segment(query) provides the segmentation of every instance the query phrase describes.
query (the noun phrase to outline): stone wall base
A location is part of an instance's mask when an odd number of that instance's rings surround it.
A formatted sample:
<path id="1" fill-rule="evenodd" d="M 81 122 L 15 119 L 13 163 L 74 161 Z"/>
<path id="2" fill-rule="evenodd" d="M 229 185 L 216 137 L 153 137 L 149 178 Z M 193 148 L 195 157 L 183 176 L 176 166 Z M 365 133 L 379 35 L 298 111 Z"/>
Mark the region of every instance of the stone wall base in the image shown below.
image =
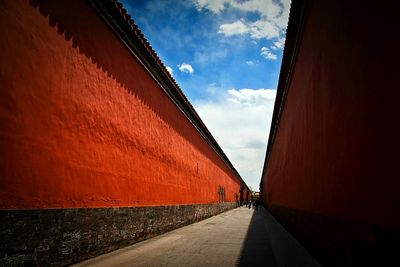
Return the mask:
<path id="1" fill-rule="evenodd" d="M 24 266 L 28 265 L 53 266 L 62 266 L 71 264 L 115 250 L 175 229 L 207 218 L 235 207 L 235 203 L 220 203 L 216 204 L 183 205 L 169 206 L 137 207 L 103 208 L 44 209 L 28 210 L 0 210 L 0 266 Z"/>

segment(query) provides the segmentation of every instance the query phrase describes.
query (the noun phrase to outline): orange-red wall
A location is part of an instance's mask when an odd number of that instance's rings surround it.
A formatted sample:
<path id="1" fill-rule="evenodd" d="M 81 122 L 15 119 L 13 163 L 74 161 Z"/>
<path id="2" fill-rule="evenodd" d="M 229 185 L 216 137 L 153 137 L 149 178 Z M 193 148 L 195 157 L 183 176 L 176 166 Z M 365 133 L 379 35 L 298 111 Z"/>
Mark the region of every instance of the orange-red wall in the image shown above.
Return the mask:
<path id="1" fill-rule="evenodd" d="M 85 1 L 13 1 L 0 1 L 0 50 L 2 55 L 0 62 L 0 209 L 79 207 L 143 206 L 152 205 L 210 203 L 218 201 L 218 185 L 225 187 L 226 201 L 234 201 L 234 194 L 239 192 L 240 184 L 238 180 L 145 70 Z"/>
<path id="2" fill-rule="evenodd" d="M 400 98 L 398 56 L 399 43 L 396 39 L 398 31 L 398 7 L 395 1 L 376 6 L 368 1 L 341 1 L 310 1 L 303 32 L 300 37 L 300 41 L 286 100 L 269 161 L 263 179 L 264 201 L 271 205 L 277 205 L 300 211 L 391 228 L 400 228 L 400 218 L 398 212 L 400 200 L 399 145 L 399 124 L 400 120 L 398 102 Z"/>

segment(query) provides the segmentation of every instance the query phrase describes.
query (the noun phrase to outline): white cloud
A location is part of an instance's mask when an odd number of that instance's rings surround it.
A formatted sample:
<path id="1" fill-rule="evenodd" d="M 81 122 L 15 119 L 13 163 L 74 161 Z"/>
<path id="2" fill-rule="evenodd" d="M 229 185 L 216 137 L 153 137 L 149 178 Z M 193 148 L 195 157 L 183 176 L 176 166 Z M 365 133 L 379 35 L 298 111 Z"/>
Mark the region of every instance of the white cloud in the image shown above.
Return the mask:
<path id="1" fill-rule="evenodd" d="M 254 67 L 258 65 L 260 63 L 257 61 L 248 60 L 250 61 L 246 61 L 246 64 L 251 67 Z"/>
<path id="2" fill-rule="evenodd" d="M 286 7 L 285 2 L 289 1 L 285 0 L 279 2 L 271 0 L 248 0 L 244 1 L 232 0 L 192 0 L 198 11 L 201 11 L 207 9 L 215 14 L 219 14 L 223 11 L 227 9 L 231 8 L 246 12 L 255 12 L 259 14 L 264 17 L 271 18 L 278 17 L 283 11 L 282 9 Z"/>
<path id="3" fill-rule="evenodd" d="M 275 98 L 276 90 L 266 89 L 231 89 L 215 98 L 211 101 L 194 103 L 195 108 L 205 123 L 232 163 L 249 186 L 258 191 L 262 171 L 271 121 Z"/>
<path id="4" fill-rule="evenodd" d="M 282 7 L 281 6 L 278 2 L 271 0 L 250 0 L 248 1 L 234 1 L 233 5 L 232 6 L 242 11 L 251 12 L 258 12 L 261 16 L 271 19 L 269 18 L 274 18 L 278 16 L 281 12 Z"/>
<path id="5" fill-rule="evenodd" d="M 167 66 L 166 67 L 167 71 L 169 72 L 172 77 L 173 74 L 173 69 L 171 67 Z"/>
<path id="6" fill-rule="evenodd" d="M 283 36 L 282 38 L 278 38 L 278 40 L 272 43 L 274 44 L 270 47 L 274 50 L 281 49 L 284 47 L 285 42 L 285 38 Z"/>
<path id="7" fill-rule="evenodd" d="M 198 11 L 203 11 L 201 10 L 207 9 L 212 12 L 216 14 L 220 14 L 226 7 L 227 4 L 228 6 L 230 2 L 235 2 L 231 0 L 193 0 L 193 2 L 195 5 Z"/>
<path id="8" fill-rule="evenodd" d="M 241 19 L 237 21 L 229 24 L 222 24 L 219 28 L 219 29 L 218 33 L 222 34 L 226 36 L 239 35 L 244 34 L 249 32 L 249 27 L 245 21 L 244 19 Z"/>
<path id="9" fill-rule="evenodd" d="M 288 21 L 290 8 L 291 0 L 281 0 L 281 5 L 282 7 L 280 15 L 277 17 L 276 21 L 277 25 L 283 29 L 286 29 Z"/>
<path id="10" fill-rule="evenodd" d="M 259 20 L 255 22 L 250 24 L 250 32 L 249 30 L 250 36 L 254 39 L 260 39 L 264 38 L 269 39 L 276 37 L 279 37 L 280 31 L 280 30 L 276 25 L 276 24 L 270 21 L 266 20 Z"/>
<path id="11" fill-rule="evenodd" d="M 254 39 L 263 39 L 261 38 L 271 39 L 275 37 L 279 37 L 286 29 L 290 5 L 290 0 L 281 0 L 277 1 L 271 0 L 248 0 L 244 1 L 232 0 L 193 0 L 193 2 L 199 11 L 208 10 L 218 15 L 223 11 L 229 9 L 235 9 L 244 12 L 257 13 L 261 17 L 257 20 L 252 22 L 247 22 L 243 19 L 230 23 L 220 25 L 218 33 L 224 34 L 226 36 L 249 34 Z"/>
<path id="12" fill-rule="evenodd" d="M 261 50 L 260 56 L 261 55 L 265 58 L 271 60 L 277 60 L 277 55 L 272 53 L 269 48 L 265 47 L 262 47 Z"/>
<path id="13" fill-rule="evenodd" d="M 178 65 L 179 70 L 182 72 L 186 73 L 193 74 L 194 70 L 192 66 L 191 65 L 186 63 L 181 63 L 183 64 Z"/>
<path id="14" fill-rule="evenodd" d="M 228 36 L 249 34 L 253 39 L 260 39 L 264 38 L 269 39 L 276 37 L 279 37 L 279 28 L 273 23 L 269 21 L 264 20 L 260 20 L 250 23 L 246 22 L 243 18 L 232 23 L 224 24 L 220 25 L 218 33 Z"/>
<path id="15" fill-rule="evenodd" d="M 258 105 L 263 102 L 269 100 L 274 100 L 275 98 L 275 90 L 260 89 L 256 90 L 252 89 L 241 89 L 239 90 L 231 89 L 227 91 L 230 96 L 227 99 L 227 101 L 234 103 L 243 105 L 247 106 L 251 106 Z"/>

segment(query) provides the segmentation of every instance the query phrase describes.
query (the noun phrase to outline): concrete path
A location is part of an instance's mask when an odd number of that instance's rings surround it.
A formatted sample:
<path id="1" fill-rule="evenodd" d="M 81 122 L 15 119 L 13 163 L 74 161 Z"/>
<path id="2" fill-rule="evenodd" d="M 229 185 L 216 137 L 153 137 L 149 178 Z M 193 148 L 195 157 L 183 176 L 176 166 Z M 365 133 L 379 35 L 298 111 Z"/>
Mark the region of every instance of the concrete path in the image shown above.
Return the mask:
<path id="1" fill-rule="evenodd" d="M 261 208 L 257 211 L 241 207 L 193 224 L 136 244 L 77 264 L 76 266 L 194 266 L 216 266 L 220 267 L 229 266 L 318 266 L 317 262 L 291 237 L 287 233 L 269 214 L 265 209 Z M 269 233 L 273 230 L 277 233 Z"/>

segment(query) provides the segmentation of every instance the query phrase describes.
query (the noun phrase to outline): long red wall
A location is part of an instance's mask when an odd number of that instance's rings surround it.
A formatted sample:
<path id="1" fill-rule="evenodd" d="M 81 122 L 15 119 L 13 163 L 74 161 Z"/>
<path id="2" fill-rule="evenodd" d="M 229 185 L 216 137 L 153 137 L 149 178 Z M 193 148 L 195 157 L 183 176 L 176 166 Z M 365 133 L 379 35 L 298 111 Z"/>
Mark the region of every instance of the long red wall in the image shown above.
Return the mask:
<path id="1" fill-rule="evenodd" d="M 235 193 L 239 195 L 240 183 L 237 178 L 166 95 L 159 86 L 85 1 L 27 1 L 0 1 L 0 50 L 2 54 L 0 62 L 0 177 L 0 209 L 136 206 L 206 203 L 218 202 L 218 186 L 224 186 L 226 194 L 226 201 L 233 202 Z"/>
<path id="2" fill-rule="evenodd" d="M 379 226 L 388 229 L 400 229 L 400 218 L 398 212 L 400 200 L 399 157 L 399 117 L 398 102 L 400 95 L 398 82 L 399 72 L 397 56 L 400 42 L 395 42 L 398 24 L 397 4 L 391 2 L 377 6 L 367 1 L 309 1 L 303 31 L 300 35 L 296 58 L 293 67 L 286 100 L 273 144 L 269 161 L 263 177 L 263 196 L 266 203 L 308 213 Z M 324 237 L 322 230 L 319 237 L 323 242 Z"/>

